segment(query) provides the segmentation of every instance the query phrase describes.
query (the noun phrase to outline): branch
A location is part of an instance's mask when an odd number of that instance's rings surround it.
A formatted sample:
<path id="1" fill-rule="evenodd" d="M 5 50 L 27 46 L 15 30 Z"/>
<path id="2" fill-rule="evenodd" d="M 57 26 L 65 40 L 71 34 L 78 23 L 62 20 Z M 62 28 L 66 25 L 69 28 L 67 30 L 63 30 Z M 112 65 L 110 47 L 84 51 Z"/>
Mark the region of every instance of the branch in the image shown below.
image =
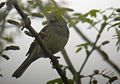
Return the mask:
<path id="1" fill-rule="evenodd" d="M 104 60 L 104 61 L 110 65 L 110 66 L 116 70 L 119 75 L 120 73 L 120 69 L 112 60 L 108 59 L 106 59 L 108 55 L 104 53 L 103 52 L 100 48 L 96 48 L 96 50 Z M 75 31 L 80 35 L 82 39 L 89 43 L 92 43 L 92 41 L 89 41 L 91 40 L 82 33 L 84 32 L 82 32 L 78 29 L 81 29 L 76 26 L 74 26 Z M 93 45 L 89 45 L 92 47 L 93 47 Z M 69 17 L 69 16 L 68 15 L 68 17 Z"/>
<path id="2" fill-rule="evenodd" d="M 77 73 L 72 63 L 71 62 L 65 49 L 61 50 L 61 52 L 67 64 L 69 69 L 74 76 L 76 72 Z"/>
<path id="3" fill-rule="evenodd" d="M 66 76 L 61 68 L 59 64 L 59 62 L 55 56 L 53 56 L 53 53 L 52 55 L 44 44 L 39 34 L 35 31 L 31 25 L 31 21 L 30 20 L 27 16 L 21 9 L 17 3 L 17 0 L 14 4 L 15 9 L 16 9 L 22 18 L 25 24 L 25 26 L 32 34 L 35 38 L 35 39 L 43 50 L 46 56 L 51 59 L 52 64 L 55 69 L 56 69 L 58 73 L 61 77 L 63 81 L 65 84 L 69 84 L 68 81 L 67 77 Z"/>
<path id="4" fill-rule="evenodd" d="M 81 84 L 80 77 L 78 73 L 75 69 L 72 63 L 71 64 L 71 60 L 69 58 L 67 53 L 65 49 L 61 50 L 61 52 L 67 64 L 70 71 L 73 75 L 75 82 L 75 84 Z"/>
<path id="5" fill-rule="evenodd" d="M 102 23 L 100 30 L 97 36 L 92 48 L 91 51 L 90 50 L 87 54 L 87 56 L 82 65 L 79 71 L 79 73 L 80 75 L 84 67 L 88 60 L 88 59 L 94 50 L 97 49 L 96 46 L 97 43 L 104 29 L 107 24 L 106 21 Z"/>

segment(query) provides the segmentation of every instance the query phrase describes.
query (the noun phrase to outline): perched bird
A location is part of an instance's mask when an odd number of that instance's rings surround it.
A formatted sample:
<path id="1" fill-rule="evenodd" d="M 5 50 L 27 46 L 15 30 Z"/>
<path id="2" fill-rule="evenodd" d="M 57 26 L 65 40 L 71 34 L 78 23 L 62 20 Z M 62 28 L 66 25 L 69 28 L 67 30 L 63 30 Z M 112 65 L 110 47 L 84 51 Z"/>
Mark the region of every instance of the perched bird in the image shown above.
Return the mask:
<path id="1" fill-rule="evenodd" d="M 53 55 L 54 54 L 58 52 L 62 49 L 63 49 L 67 42 L 68 42 L 69 36 L 69 29 L 68 29 L 66 21 L 64 19 L 60 14 L 51 13 L 46 16 L 47 18 L 48 23 L 47 24 L 40 32 L 39 34 L 41 37 L 43 41 L 46 46 L 50 51 Z M 29 49 L 26 55 L 27 56 L 29 56 L 26 59 L 17 70 L 13 73 L 12 77 L 14 77 L 18 78 L 22 75 L 32 62 L 33 62 L 39 58 L 44 57 L 46 57 L 43 51 L 37 42 L 34 40 L 31 44 Z"/>

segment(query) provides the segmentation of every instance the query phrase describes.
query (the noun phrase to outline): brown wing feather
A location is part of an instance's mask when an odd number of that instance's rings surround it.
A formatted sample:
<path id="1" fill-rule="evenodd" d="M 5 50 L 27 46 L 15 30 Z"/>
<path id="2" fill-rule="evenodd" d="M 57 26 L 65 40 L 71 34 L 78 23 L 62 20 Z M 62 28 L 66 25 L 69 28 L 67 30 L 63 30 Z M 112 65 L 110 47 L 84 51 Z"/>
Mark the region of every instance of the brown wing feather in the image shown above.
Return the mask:
<path id="1" fill-rule="evenodd" d="M 26 52 L 26 56 L 28 55 L 32 55 L 31 54 L 35 47 L 37 43 L 35 40 L 31 43 L 31 44 L 29 49 L 27 53 Z M 45 33 L 48 27 L 48 25 L 46 25 L 40 32 L 39 34 L 42 39 L 45 39 L 43 38 L 47 35 Z"/>

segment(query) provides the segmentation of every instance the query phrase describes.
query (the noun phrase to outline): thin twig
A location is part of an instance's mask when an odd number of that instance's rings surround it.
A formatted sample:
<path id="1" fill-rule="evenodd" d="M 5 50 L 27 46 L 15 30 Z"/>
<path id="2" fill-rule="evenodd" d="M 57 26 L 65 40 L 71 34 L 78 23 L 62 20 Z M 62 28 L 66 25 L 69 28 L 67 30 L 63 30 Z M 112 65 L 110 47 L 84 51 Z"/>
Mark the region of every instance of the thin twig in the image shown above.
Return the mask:
<path id="1" fill-rule="evenodd" d="M 97 49 L 96 46 L 97 43 L 104 29 L 107 24 L 106 25 L 106 21 L 102 23 L 100 30 L 97 36 L 92 48 L 90 52 L 89 50 L 89 52 L 86 57 L 86 58 L 83 63 L 79 71 L 79 73 L 80 75 L 84 67 L 87 62 L 88 59 L 94 50 Z"/>
<path id="2" fill-rule="evenodd" d="M 61 52 L 67 64 L 69 69 L 74 76 L 76 72 L 76 71 L 68 56 L 68 55 L 65 49 L 64 49 L 62 50 L 61 51 Z"/>

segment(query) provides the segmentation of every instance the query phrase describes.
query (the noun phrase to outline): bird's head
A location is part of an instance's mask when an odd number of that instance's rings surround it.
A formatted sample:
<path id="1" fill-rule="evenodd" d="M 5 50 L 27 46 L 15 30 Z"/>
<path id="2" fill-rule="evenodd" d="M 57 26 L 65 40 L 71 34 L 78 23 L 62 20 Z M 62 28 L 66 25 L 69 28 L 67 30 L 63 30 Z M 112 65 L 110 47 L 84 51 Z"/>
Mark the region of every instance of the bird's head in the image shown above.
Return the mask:
<path id="1" fill-rule="evenodd" d="M 49 13 L 46 15 L 48 23 L 49 24 L 53 24 L 66 25 L 67 24 L 65 20 L 62 16 L 63 15 L 61 15 L 57 13 L 52 12 L 50 13 Z"/>

